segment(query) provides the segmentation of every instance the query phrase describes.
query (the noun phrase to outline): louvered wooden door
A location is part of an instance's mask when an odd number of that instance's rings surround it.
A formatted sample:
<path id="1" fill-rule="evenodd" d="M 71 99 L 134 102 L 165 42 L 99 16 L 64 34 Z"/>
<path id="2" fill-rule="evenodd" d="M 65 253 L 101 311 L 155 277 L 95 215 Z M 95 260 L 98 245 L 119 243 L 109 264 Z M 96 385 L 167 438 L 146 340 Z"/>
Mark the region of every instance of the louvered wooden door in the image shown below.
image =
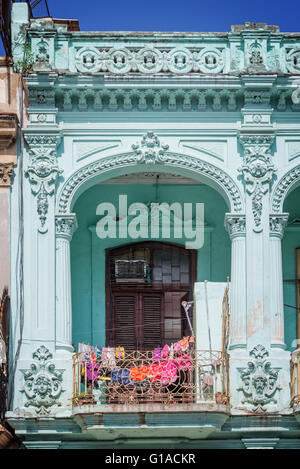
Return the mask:
<path id="1" fill-rule="evenodd" d="M 124 346 L 128 349 L 152 350 L 156 347 L 161 345 L 163 333 L 163 295 L 155 293 L 120 293 L 115 292 L 113 295 L 113 314 L 114 346 Z"/>

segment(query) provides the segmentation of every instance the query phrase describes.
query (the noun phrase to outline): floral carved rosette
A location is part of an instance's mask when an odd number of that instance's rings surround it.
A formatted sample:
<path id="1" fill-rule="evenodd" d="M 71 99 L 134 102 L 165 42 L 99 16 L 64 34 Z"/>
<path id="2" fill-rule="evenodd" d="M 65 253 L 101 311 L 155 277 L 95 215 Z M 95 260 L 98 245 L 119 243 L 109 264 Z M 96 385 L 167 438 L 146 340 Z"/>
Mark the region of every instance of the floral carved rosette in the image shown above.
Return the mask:
<path id="1" fill-rule="evenodd" d="M 24 387 L 22 391 L 26 398 L 25 407 L 33 406 L 38 414 L 49 414 L 51 406 L 61 406 L 61 403 L 57 400 L 63 391 L 62 386 L 62 378 L 63 370 L 57 370 L 55 366 L 51 361 L 53 357 L 50 351 L 46 347 L 42 345 L 33 354 L 34 363 L 32 363 L 29 370 L 21 370 L 24 376 Z"/>

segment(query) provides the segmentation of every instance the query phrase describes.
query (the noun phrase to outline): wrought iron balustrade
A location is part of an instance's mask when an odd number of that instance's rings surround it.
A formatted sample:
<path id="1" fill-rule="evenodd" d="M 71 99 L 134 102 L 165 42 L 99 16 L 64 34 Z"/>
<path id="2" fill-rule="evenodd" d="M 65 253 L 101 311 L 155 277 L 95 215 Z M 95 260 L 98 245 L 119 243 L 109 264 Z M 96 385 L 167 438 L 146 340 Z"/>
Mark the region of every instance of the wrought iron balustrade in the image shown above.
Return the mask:
<path id="1" fill-rule="evenodd" d="M 128 351 L 121 358 L 109 357 L 101 358 L 101 354 L 97 356 L 89 353 L 78 353 L 73 356 L 73 406 L 104 404 L 139 404 L 143 403 L 172 404 L 189 404 L 206 403 L 229 404 L 229 384 L 228 361 L 227 355 L 219 351 L 187 351 L 176 355 L 172 358 L 158 358 L 153 351 Z"/>

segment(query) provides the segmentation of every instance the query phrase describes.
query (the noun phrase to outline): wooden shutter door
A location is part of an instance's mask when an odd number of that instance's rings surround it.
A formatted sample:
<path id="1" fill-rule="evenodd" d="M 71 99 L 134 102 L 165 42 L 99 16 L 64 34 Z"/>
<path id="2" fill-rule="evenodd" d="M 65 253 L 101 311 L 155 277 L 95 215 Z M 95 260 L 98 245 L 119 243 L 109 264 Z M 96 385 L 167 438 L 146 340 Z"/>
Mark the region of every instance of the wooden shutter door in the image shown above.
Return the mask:
<path id="1" fill-rule="evenodd" d="M 141 295 L 143 322 L 143 340 L 141 345 L 144 350 L 152 350 L 156 347 L 161 346 L 162 336 L 162 332 L 163 328 L 162 326 L 163 316 L 162 312 L 163 306 L 163 300 L 162 295 L 158 294 L 143 294 Z"/>
<path id="2" fill-rule="evenodd" d="M 136 319 L 137 301 L 138 299 L 136 294 L 129 294 L 125 293 L 121 294 L 115 292 L 113 295 L 114 334 L 114 346 L 123 346 L 127 349 L 132 350 L 136 349 Z"/>

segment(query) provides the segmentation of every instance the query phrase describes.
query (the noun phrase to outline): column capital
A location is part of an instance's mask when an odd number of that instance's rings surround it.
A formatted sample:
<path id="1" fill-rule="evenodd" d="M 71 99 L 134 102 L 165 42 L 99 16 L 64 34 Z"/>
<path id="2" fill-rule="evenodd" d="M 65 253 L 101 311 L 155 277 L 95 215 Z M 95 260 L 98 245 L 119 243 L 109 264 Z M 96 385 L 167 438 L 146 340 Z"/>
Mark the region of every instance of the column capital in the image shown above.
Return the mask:
<path id="1" fill-rule="evenodd" d="M 289 213 L 284 213 L 280 214 L 270 214 L 269 218 L 270 222 L 270 236 L 277 237 L 281 239 L 283 238 L 284 230 L 286 226 L 288 221 Z"/>
<path id="2" fill-rule="evenodd" d="M 71 241 L 73 234 L 76 230 L 78 226 L 77 221 L 76 214 L 72 213 L 73 214 L 56 215 L 55 217 L 56 235 L 58 237 L 68 239 L 66 240 Z"/>
<path id="3" fill-rule="evenodd" d="M 13 169 L 14 163 L 12 162 L 8 163 L 4 163 L 0 162 L 0 187 L 10 187 L 11 185 L 11 180 L 13 173 Z"/>
<path id="4" fill-rule="evenodd" d="M 245 236 L 246 230 L 246 219 L 245 215 L 241 214 L 230 213 L 226 213 L 225 216 L 224 224 L 225 228 L 228 232 L 231 240 L 236 237 L 241 237 Z"/>

